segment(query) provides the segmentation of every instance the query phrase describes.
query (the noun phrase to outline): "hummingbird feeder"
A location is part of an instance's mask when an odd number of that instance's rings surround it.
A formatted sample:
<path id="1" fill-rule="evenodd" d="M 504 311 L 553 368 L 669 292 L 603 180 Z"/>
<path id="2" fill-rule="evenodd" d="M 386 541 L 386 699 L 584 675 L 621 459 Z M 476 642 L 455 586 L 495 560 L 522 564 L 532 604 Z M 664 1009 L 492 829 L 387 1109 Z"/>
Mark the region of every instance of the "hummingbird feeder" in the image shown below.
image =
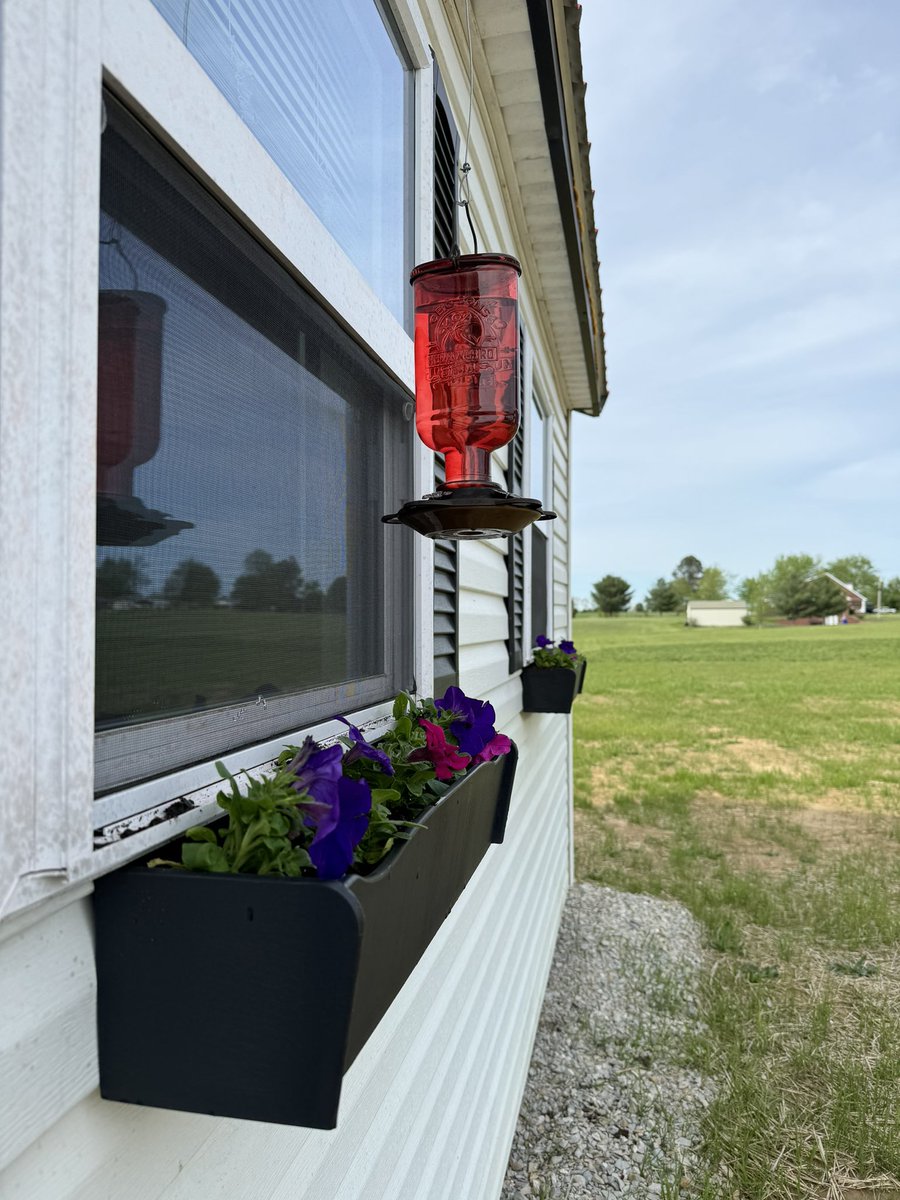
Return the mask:
<path id="1" fill-rule="evenodd" d="M 413 269 L 410 280 L 414 289 L 416 412 L 417 434 L 425 445 L 445 456 L 445 480 L 433 494 L 405 503 L 397 513 L 382 518 L 387 523 L 407 525 L 419 533 L 435 539 L 484 539 L 511 536 L 536 521 L 554 519 L 556 514 L 544 510 L 540 500 L 513 496 L 491 481 L 490 455 L 511 441 L 519 427 L 518 332 L 517 282 L 522 269 L 514 257 L 497 254 L 470 254 L 428 262 Z"/>

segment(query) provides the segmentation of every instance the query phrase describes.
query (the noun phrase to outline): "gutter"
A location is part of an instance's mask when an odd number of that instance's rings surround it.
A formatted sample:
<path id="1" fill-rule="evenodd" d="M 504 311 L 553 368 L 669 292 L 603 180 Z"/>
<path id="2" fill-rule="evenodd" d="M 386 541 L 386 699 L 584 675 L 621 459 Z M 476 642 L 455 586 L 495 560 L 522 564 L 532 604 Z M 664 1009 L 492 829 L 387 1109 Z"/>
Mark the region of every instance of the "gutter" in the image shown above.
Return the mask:
<path id="1" fill-rule="evenodd" d="M 602 305 L 598 305 L 598 332 L 595 340 L 591 300 L 588 284 L 588 267 L 598 279 L 595 250 L 589 265 L 582 241 L 558 48 L 553 15 L 553 0 L 526 0 L 551 164 L 558 200 L 586 364 L 588 368 L 591 408 L 583 410 L 598 417 L 608 395 L 605 371 Z M 587 164 L 587 145 L 582 156 L 582 166 Z M 576 103 L 581 102 L 576 92 Z M 580 81 L 582 96 L 584 84 Z"/>

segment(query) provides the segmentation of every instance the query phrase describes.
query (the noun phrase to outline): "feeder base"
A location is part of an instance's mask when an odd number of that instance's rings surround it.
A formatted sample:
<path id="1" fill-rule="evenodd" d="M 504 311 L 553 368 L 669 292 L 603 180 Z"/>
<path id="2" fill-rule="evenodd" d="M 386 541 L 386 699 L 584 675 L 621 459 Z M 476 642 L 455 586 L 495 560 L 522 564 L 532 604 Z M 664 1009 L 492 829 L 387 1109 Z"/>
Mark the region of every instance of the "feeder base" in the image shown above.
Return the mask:
<path id="1" fill-rule="evenodd" d="M 509 495 L 494 487 L 474 487 L 443 491 L 404 504 L 398 512 L 381 518 L 385 523 L 406 525 L 426 537 L 442 540 L 481 540 L 513 536 L 534 522 L 555 519 L 556 514 L 543 509 L 540 500 Z"/>

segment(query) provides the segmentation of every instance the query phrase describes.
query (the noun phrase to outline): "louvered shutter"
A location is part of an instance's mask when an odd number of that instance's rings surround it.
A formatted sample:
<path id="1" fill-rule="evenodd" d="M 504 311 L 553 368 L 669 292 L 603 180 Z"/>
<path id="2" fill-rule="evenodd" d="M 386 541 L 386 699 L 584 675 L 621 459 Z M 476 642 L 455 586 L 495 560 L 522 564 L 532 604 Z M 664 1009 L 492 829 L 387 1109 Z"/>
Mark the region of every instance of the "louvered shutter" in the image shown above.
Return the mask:
<path id="1" fill-rule="evenodd" d="M 458 242 L 457 166 L 459 135 L 452 118 L 449 102 L 435 61 L 434 68 L 434 258 L 450 258 Z"/>
<path id="2" fill-rule="evenodd" d="M 458 543 L 453 541 L 435 541 L 434 546 L 434 626 L 433 634 L 434 696 L 442 695 L 448 686 L 457 685 L 459 676 L 459 608 Z M 434 71 L 435 94 L 434 109 L 434 258 L 446 258 L 451 256 L 457 244 L 456 166 L 458 147 L 458 134 L 452 120 L 449 103 L 435 62 Z M 435 467 L 436 484 L 443 483 L 444 477 L 444 461 L 438 456 Z"/>
<path id="3" fill-rule="evenodd" d="M 508 589 L 507 596 L 509 673 L 513 673 L 523 668 L 524 658 L 525 554 L 524 549 L 524 532 L 520 532 L 509 539 L 507 560 L 508 568 Z M 524 486 L 524 428 L 526 413 L 524 398 L 525 376 L 525 337 L 524 330 L 520 325 L 519 336 L 518 386 L 519 390 L 520 425 L 516 435 L 509 447 L 509 464 L 507 472 L 508 488 L 512 494 L 522 496 Z"/>

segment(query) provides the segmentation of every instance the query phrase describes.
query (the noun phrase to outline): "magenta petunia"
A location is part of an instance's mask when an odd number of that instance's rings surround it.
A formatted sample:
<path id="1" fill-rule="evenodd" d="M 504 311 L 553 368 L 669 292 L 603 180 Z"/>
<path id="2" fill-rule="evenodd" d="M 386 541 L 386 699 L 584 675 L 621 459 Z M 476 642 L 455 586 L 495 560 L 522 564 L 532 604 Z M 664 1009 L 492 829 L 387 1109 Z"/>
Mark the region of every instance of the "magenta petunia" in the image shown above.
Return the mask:
<path id="1" fill-rule="evenodd" d="M 434 767 L 437 779 L 446 782 L 452 781 L 455 774 L 466 769 L 470 762 L 470 756 L 459 752 L 447 742 L 445 734 L 441 727 L 421 718 L 419 724 L 426 732 L 426 747 L 415 750 L 409 756 L 409 761 L 430 761 Z"/>
<path id="2" fill-rule="evenodd" d="M 512 744 L 508 736 L 496 733 L 492 740 L 484 746 L 482 750 L 472 760 L 472 766 L 509 754 Z"/>

